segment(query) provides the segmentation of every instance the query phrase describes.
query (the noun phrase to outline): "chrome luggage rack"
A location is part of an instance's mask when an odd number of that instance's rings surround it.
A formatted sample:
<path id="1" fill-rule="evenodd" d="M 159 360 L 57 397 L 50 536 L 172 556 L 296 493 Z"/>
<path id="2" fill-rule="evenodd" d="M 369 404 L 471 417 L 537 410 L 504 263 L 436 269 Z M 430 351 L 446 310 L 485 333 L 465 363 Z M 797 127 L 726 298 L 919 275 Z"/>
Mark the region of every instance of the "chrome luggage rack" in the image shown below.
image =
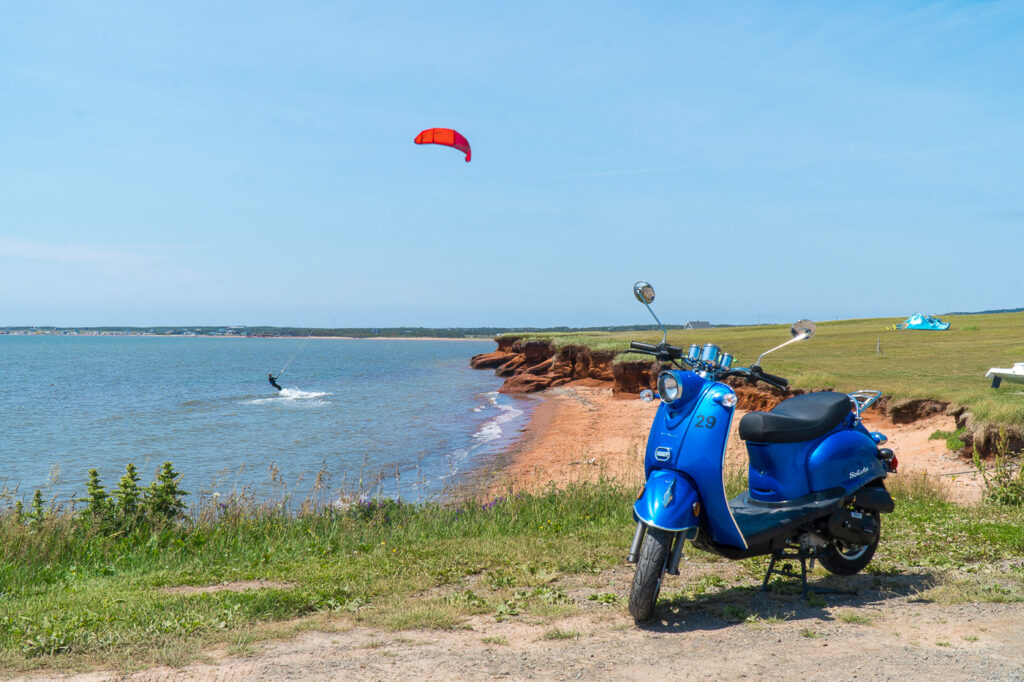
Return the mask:
<path id="1" fill-rule="evenodd" d="M 855 418 L 859 420 L 864 411 L 878 400 L 882 396 L 882 391 L 872 390 L 860 390 L 846 395 L 854 402 L 856 413 Z"/>

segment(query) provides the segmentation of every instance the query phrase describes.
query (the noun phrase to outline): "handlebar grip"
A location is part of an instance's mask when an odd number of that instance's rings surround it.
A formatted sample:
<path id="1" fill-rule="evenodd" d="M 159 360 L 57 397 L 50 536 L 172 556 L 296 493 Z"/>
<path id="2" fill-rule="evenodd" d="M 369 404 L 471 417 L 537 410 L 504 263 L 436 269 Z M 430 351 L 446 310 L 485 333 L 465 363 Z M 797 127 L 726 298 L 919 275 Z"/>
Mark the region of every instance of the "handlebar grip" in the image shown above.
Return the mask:
<path id="1" fill-rule="evenodd" d="M 762 372 L 760 376 L 768 381 L 772 383 L 779 384 L 782 389 L 788 387 L 788 380 L 782 377 L 775 375 L 764 373 Z"/>
<path id="2" fill-rule="evenodd" d="M 630 344 L 630 349 L 651 352 L 655 352 L 658 350 L 658 346 L 643 343 L 639 342 L 631 341 Z"/>
<path id="3" fill-rule="evenodd" d="M 755 365 L 750 368 L 751 377 L 755 379 L 767 382 L 781 389 L 786 389 L 788 386 L 788 380 L 782 377 L 764 372 L 760 366 Z"/>

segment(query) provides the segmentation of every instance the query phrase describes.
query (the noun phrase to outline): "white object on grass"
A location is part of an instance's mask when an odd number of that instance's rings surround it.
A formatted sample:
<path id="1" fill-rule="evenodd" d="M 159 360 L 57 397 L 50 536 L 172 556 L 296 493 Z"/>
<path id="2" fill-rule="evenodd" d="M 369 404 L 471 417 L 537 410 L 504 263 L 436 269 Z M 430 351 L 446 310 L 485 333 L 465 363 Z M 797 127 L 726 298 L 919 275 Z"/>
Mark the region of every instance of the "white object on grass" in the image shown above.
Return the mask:
<path id="1" fill-rule="evenodd" d="M 986 373 L 985 377 L 992 377 L 992 388 L 998 388 L 1002 380 L 1004 380 L 1014 383 L 1024 383 L 1024 362 L 1014 363 L 1013 368 L 992 368 Z"/>

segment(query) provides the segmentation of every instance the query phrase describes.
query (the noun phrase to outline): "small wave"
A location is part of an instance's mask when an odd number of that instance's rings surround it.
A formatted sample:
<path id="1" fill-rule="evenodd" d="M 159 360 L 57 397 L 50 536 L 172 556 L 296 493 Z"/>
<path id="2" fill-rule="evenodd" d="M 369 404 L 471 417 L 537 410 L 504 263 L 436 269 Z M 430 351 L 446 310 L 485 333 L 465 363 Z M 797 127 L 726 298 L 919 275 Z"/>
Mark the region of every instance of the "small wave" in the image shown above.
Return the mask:
<path id="1" fill-rule="evenodd" d="M 501 424 L 491 421 L 482 425 L 472 436 L 475 440 L 481 443 L 491 442 L 501 437 L 502 433 Z"/>
<path id="2" fill-rule="evenodd" d="M 488 443 L 503 437 L 503 431 L 502 426 L 518 419 L 524 414 L 524 411 L 512 405 L 499 403 L 495 393 L 494 395 L 492 405 L 498 409 L 500 413 L 482 424 L 472 436 L 476 440 L 478 444 Z"/>
<path id="3" fill-rule="evenodd" d="M 494 407 L 498 405 L 498 391 L 491 391 L 482 395 L 487 399 L 487 402 L 478 406 L 471 411 L 475 412 L 480 412 L 490 407 Z"/>
<path id="4" fill-rule="evenodd" d="M 297 389 L 285 388 L 278 393 L 278 397 L 285 399 L 312 399 L 330 395 L 333 395 L 328 392 L 314 392 L 304 391 Z"/>
<path id="5" fill-rule="evenodd" d="M 485 403 L 471 410 L 476 413 L 495 408 L 499 413 L 483 422 L 472 435 L 473 442 L 470 446 L 456 449 L 447 454 L 443 472 L 436 474 L 436 481 L 446 481 L 458 478 L 465 462 L 508 436 L 503 426 L 522 417 L 526 412 L 512 404 L 506 404 L 501 400 L 497 390 L 481 395 L 486 399 Z"/>
<path id="6" fill-rule="evenodd" d="M 288 388 L 284 388 L 275 395 L 270 397 L 255 399 L 244 401 L 244 404 L 260 405 L 265 404 L 286 404 L 298 401 L 311 406 L 327 404 L 327 401 L 321 399 L 334 394 L 327 392 L 303 391 L 298 389 Z"/>

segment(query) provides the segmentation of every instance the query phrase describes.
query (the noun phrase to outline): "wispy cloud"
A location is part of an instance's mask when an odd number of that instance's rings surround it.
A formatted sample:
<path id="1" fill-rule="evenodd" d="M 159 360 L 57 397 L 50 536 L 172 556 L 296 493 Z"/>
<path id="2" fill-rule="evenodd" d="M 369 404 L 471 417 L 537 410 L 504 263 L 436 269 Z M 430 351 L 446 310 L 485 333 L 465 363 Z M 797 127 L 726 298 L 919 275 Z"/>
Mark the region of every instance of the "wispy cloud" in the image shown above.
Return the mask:
<path id="1" fill-rule="evenodd" d="M 25 260 L 61 264 L 89 264 L 120 267 L 152 264 L 158 260 L 154 255 L 129 251 L 109 246 L 79 243 L 52 243 L 0 237 L 0 259 Z"/>

